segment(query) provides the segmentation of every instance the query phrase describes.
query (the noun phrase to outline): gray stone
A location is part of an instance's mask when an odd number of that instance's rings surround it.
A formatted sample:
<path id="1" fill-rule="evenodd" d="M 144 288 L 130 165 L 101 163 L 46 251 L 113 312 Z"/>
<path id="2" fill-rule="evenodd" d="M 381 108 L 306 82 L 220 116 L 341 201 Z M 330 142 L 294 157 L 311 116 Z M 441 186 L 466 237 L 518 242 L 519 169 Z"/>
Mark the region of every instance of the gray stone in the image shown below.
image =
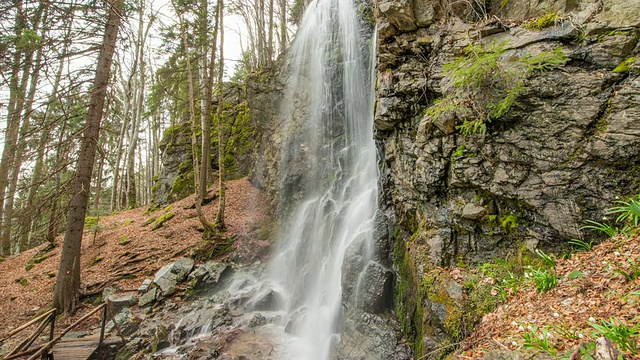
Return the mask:
<path id="1" fill-rule="evenodd" d="M 190 272 L 194 264 L 194 260 L 189 258 L 181 258 L 175 262 L 164 266 L 155 274 L 154 283 L 159 286 L 164 296 L 166 296 L 173 293 L 178 283 L 182 282 Z"/>
<path id="2" fill-rule="evenodd" d="M 274 290 L 270 290 L 260 295 L 253 303 L 253 309 L 260 311 L 273 311 L 281 309 L 282 305 L 284 304 L 284 300 L 281 294 Z"/>
<path id="3" fill-rule="evenodd" d="M 233 274 L 234 271 L 231 265 L 217 262 L 215 261 L 209 261 L 204 264 L 197 265 L 193 271 L 189 275 L 187 280 L 190 288 L 195 289 L 201 288 L 206 286 L 209 289 L 213 287 L 229 276 Z"/>
<path id="4" fill-rule="evenodd" d="M 464 207 L 462 211 L 462 217 L 466 219 L 474 220 L 478 220 L 485 216 L 487 212 L 486 208 L 483 207 L 475 204 L 476 203 L 467 203 Z"/>
<path id="5" fill-rule="evenodd" d="M 413 9 L 417 27 L 425 27 L 433 24 L 436 19 L 436 15 L 432 0 L 414 0 L 414 4 Z"/>
<path id="6" fill-rule="evenodd" d="M 593 358 L 595 360 L 615 360 L 619 359 L 620 355 L 621 355 L 617 349 L 613 344 L 611 340 L 605 337 L 601 337 L 596 340 L 596 347 L 595 352 Z"/>
<path id="7" fill-rule="evenodd" d="M 111 296 L 116 293 L 116 289 L 115 289 L 112 287 L 105 287 L 102 292 L 102 298 L 103 300 L 107 299 Z"/>
<path id="8" fill-rule="evenodd" d="M 417 29 L 413 12 L 412 1 L 406 0 L 382 0 L 378 2 L 378 8 L 386 17 L 389 23 L 393 24 L 399 31 L 408 31 Z"/>
<path id="9" fill-rule="evenodd" d="M 154 287 L 139 297 L 138 302 L 139 307 L 144 307 L 147 305 L 151 304 L 156 300 L 157 294 L 157 288 Z"/>
<path id="10" fill-rule="evenodd" d="M 116 322 L 118 326 L 119 330 L 123 336 L 128 336 L 136 332 L 140 325 L 143 320 L 136 316 L 132 312 L 129 308 L 125 308 L 114 316 Z M 115 329 L 114 321 L 111 321 L 106 324 L 105 331 L 110 332 Z"/>
<path id="11" fill-rule="evenodd" d="M 152 283 L 152 280 L 150 279 L 145 279 L 138 289 L 138 292 L 143 293 L 147 291 Z"/>
<path id="12" fill-rule="evenodd" d="M 110 308 L 112 314 L 119 313 L 123 308 L 127 308 L 136 305 L 138 302 L 137 298 L 133 295 L 129 295 L 123 296 L 118 297 L 114 295 L 112 295 L 107 298 Z"/>
<path id="13" fill-rule="evenodd" d="M 367 284 L 358 290 L 363 292 L 358 298 L 360 300 L 358 304 L 359 308 L 369 313 L 380 313 L 388 310 L 392 302 L 392 291 L 393 273 L 377 262 L 371 261 L 367 265 L 364 270 L 363 284 Z"/>

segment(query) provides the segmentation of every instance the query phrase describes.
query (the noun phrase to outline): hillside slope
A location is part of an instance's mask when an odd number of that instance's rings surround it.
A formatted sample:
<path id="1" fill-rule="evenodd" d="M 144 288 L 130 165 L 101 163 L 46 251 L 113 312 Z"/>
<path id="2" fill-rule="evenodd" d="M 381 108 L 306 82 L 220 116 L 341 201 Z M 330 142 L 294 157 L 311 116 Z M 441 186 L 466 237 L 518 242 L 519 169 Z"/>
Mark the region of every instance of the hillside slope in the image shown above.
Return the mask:
<path id="1" fill-rule="evenodd" d="M 184 209 L 193 205 L 194 196 L 172 203 L 170 207 L 145 215 L 146 208 L 138 208 L 101 218 L 98 224 L 85 229 L 82 247 L 82 290 L 87 293 L 99 293 L 104 286 L 111 286 L 121 291 L 135 290 L 145 278 L 152 277 L 159 268 L 181 255 L 193 256 L 204 243 L 199 231 L 200 225 L 195 209 Z M 25 252 L 0 263 L 0 336 L 30 319 L 33 315 L 50 305 L 59 261 L 62 236 L 55 241 L 58 246 L 40 258 L 41 262 L 34 264 L 30 270 L 26 270 L 27 265 L 46 245 Z M 266 253 L 269 245 L 265 235 L 271 226 L 269 213 L 263 192 L 253 187 L 246 178 L 227 182 L 226 219 L 227 231 L 224 236 L 228 238 L 235 238 L 233 261 L 255 260 Z M 144 224 L 154 218 L 159 218 L 168 213 L 174 213 L 173 217 L 156 230 L 151 230 L 154 223 Z M 217 201 L 202 207 L 207 217 L 213 220 L 217 207 Z"/>

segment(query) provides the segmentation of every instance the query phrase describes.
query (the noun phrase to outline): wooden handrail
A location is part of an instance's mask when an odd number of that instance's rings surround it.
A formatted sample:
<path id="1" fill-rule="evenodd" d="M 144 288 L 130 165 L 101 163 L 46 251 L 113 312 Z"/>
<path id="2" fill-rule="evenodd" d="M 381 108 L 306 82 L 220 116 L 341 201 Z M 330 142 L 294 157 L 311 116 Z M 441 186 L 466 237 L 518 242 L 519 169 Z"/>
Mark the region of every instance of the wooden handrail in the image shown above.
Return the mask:
<path id="1" fill-rule="evenodd" d="M 0 337 L 0 342 L 2 342 L 10 338 L 14 335 L 20 332 L 31 325 L 35 323 L 39 320 L 52 313 L 58 310 L 54 308 L 42 314 L 14 330 L 10 331 L 5 337 L 1 338 Z"/>
<path id="2" fill-rule="evenodd" d="M 67 333 L 89 317 L 105 307 L 107 305 L 104 303 L 99 306 L 95 308 L 78 320 L 71 325 L 66 328 L 57 336 L 53 339 L 42 346 L 38 349 L 36 351 L 32 356 L 27 359 L 29 360 L 34 360 L 38 358 L 42 353 L 47 351 L 50 349 Z"/>

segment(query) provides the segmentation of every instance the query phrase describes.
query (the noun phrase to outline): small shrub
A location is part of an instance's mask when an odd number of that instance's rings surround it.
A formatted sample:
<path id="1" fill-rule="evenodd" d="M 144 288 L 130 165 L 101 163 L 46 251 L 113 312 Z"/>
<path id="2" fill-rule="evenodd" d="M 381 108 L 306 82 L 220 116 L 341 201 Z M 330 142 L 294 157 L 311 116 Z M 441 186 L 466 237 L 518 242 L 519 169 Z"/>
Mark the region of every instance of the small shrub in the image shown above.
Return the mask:
<path id="1" fill-rule="evenodd" d="M 634 227 L 638 227 L 640 223 L 640 194 L 635 198 L 631 198 L 627 201 L 616 201 L 617 206 L 607 209 L 606 214 L 618 214 L 616 221 L 620 223 L 622 222 L 626 222 L 630 224 Z"/>
<path id="2" fill-rule="evenodd" d="M 553 346 L 550 339 L 551 333 L 545 328 L 541 330 L 534 326 L 529 326 L 523 331 L 524 344 L 523 344 L 525 348 L 533 348 L 542 350 L 547 352 L 555 356 L 557 352 Z"/>
<path id="3" fill-rule="evenodd" d="M 554 271 L 550 270 L 542 270 L 535 268 L 529 268 L 529 272 L 524 275 L 529 277 L 533 283 L 537 291 L 541 294 L 554 288 L 557 284 L 558 277 Z"/>
<path id="4" fill-rule="evenodd" d="M 466 48 L 464 55 L 457 58 L 444 66 L 444 72 L 451 80 L 451 86 L 455 89 L 447 97 L 437 100 L 426 110 L 425 114 L 434 121 L 447 112 L 454 111 L 465 114 L 461 124 L 456 127 L 465 137 L 474 134 L 485 134 L 488 124 L 502 117 L 512 108 L 517 105 L 517 101 L 528 89 L 524 81 L 533 73 L 549 71 L 567 62 L 567 58 L 560 48 L 533 56 L 529 54 L 515 59 L 504 56 L 506 52 L 506 43 L 494 44 L 486 48 L 480 45 L 471 45 Z"/>
<path id="5" fill-rule="evenodd" d="M 589 251 L 592 249 L 593 243 L 594 242 L 588 242 L 578 239 L 573 239 L 568 242 L 568 243 L 572 245 L 574 245 L 580 248 L 585 251 Z"/>
<path id="6" fill-rule="evenodd" d="M 593 336 L 603 336 L 618 344 L 621 350 L 630 352 L 635 355 L 638 354 L 638 349 L 636 339 L 640 334 L 640 323 L 639 323 L 632 327 L 625 324 L 615 317 L 611 317 L 609 321 L 603 320 L 600 324 L 591 322 L 587 323 L 594 328 Z"/>
<path id="7" fill-rule="evenodd" d="M 627 261 L 630 266 L 629 270 L 625 270 L 623 267 L 618 267 L 612 271 L 616 272 L 615 273 L 619 274 L 625 278 L 628 282 L 632 281 L 640 276 L 640 256 L 636 259 L 631 258 Z"/>

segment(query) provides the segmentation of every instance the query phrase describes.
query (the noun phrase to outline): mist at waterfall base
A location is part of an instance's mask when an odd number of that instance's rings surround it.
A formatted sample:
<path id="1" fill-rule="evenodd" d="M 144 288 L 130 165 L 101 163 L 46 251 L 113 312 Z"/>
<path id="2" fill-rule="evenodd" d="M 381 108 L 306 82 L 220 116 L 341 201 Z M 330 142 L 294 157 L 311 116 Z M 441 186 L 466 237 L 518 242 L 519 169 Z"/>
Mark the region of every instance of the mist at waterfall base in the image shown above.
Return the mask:
<path id="1" fill-rule="evenodd" d="M 377 180 L 376 151 L 373 135 L 373 114 L 372 61 L 369 32 L 363 30 L 353 1 L 335 0 L 318 0 L 310 4 L 304 16 L 291 51 L 288 65 L 291 72 L 281 113 L 287 137 L 283 143 L 279 172 L 282 177 L 281 202 L 283 209 L 296 198 L 296 205 L 285 210 L 290 214 L 282 235 L 278 250 L 271 263 L 269 276 L 273 287 L 283 296 L 288 332 L 299 337 L 293 344 L 290 356 L 297 359 L 327 359 L 339 341 L 344 307 L 357 306 L 362 285 L 363 271 L 374 255 L 373 220 L 377 204 Z M 355 273 L 356 284 L 343 284 L 346 272 Z M 352 288 L 348 292 L 342 286 Z"/>

